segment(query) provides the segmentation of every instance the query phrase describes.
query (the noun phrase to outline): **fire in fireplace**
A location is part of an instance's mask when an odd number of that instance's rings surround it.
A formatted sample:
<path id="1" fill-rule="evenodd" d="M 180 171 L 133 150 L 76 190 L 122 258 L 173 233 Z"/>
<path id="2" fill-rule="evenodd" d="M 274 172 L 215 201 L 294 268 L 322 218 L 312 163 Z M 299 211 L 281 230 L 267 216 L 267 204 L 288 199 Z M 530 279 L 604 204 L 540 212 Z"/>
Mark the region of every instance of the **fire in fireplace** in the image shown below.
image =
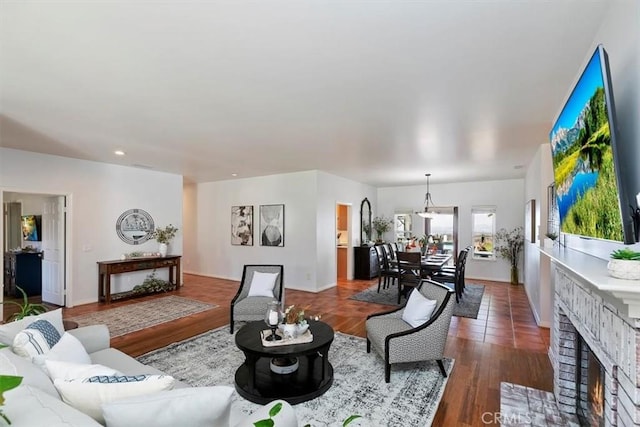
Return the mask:
<path id="1" fill-rule="evenodd" d="M 582 425 L 586 426 L 597 427 L 604 426 L 604 387 L 605 371 L 599 360 L 589 347 L 582 337 L 579 337 L 577 349 L 576 366 L 577 372 L 576 379 L 577 401 L 577 415 Z"/>

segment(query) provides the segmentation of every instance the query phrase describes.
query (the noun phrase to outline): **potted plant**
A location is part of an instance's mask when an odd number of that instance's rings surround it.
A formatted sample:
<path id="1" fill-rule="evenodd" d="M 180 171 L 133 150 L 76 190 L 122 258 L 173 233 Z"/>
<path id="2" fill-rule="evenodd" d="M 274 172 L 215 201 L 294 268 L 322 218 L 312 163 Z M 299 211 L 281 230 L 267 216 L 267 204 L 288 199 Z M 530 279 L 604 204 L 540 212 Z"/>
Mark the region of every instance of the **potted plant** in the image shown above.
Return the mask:
<path id="1" fill-rule="evenodd" d="M 631 280 L 640 280 L 640 253 L 627 248 L 615 250 L 611 254 L 611 259 L 607 266 L 608 271 L 611 276 L 622 279 Z"/>
<path id="2" fill-rule="evenodd" d="M 382 238 L 384 234 L 390 230 L 393 223 L 391 219 L 386 218 L 383 216 L 379 216 L 381 217 L 376 216 L 373 220 L 372 224 L 377 236 L 377 242 L 379 243 L 383 241 Z"/>
<path id="3" fill-rule="evenodd" d="M 163 228 L 156 227 L 152 234 L 152 238 L 156 240 L 159 244 L 159 252 L 162 257 L 166 256 L 168 248 L 168 245 L 175 236 L 178 230 L 179 229 L 170 224 Z"/>
<path id="4" fill-rule="evenodd" d="M 524 243 L 523 227 L 518 227 L 510 231 L 503 228 L 496 233 L 496 240 L 495 253 L 499 256 L 509 261 L 511 269 L 510 280 L 511 284 L 515 285 L 519 284 L 519 278 L 518 265 L 521 253 L 523 249 Z"/>
<path id="5" fill-rule="evenodd" d="M 7 321 L 11 321 L 20 320 L 28 316 L 41 314 L 47 311 L 47 309 L 44 305 L 35 303 L 31 303 L 28 301 L 28 297 L 24 290 L 18 286 L 15 287 L 21 292 L 23 300 L 22 303 L 20 303 L 13 301 L 6 301 L 2 303 L 4 304 L 15 305 L 20 309 L 7 318 Z"/>

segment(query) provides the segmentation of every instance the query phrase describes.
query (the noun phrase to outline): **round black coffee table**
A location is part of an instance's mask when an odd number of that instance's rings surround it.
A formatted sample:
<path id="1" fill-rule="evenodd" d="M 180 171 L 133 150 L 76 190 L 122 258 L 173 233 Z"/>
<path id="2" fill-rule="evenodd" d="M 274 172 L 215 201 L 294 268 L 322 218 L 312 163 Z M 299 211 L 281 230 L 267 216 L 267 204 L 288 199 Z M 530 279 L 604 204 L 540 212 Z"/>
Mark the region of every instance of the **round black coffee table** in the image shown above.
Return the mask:
<path id="1" fill-rule="evenodd" d="M 241 396 L 255 403 L 264 404 L 276 399 L 281 399 L 293 404 L 304 402 L 319 396 L 329 389 L 333 381 L 333 368 L 328 359 L 328 352 L 334 337 L 334 330 L 325 323 L 311 320 L 309 328 L 313 336 L 313 341 L 309 343 L 266 347 L 262 345 L 260 331 L 268 329 L 264 321 L 248 323 L 237 332 L 235 339 L 236 344 L 245 355 L 245 361 L 237 370 L 235 376 L 235 383 L 236 389 Z M 299 365 L 297 371 L 287 374 L 280 374 L 272 372 L 270 368 L 270 362 L 272 358 L 293 358 L 298 357 Z"/>

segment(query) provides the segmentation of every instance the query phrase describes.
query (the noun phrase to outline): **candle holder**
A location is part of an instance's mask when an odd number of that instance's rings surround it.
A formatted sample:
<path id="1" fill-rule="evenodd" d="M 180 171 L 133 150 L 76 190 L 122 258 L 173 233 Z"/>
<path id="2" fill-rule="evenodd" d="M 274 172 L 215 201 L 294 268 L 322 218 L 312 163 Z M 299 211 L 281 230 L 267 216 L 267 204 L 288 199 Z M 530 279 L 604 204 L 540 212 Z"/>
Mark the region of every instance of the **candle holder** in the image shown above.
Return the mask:
<path id="1" fill-rule="evenodd" d="M 283 339 L 275 333 L 278 326 L 282 319 L 282 306 L 281 302 L 277 301 L 273 301 L 268 304 L 268 308 L 265 317 L 265 322 L 271 329 L 272 334 L 264 339 L 270 341 L 275 341 Z"/>

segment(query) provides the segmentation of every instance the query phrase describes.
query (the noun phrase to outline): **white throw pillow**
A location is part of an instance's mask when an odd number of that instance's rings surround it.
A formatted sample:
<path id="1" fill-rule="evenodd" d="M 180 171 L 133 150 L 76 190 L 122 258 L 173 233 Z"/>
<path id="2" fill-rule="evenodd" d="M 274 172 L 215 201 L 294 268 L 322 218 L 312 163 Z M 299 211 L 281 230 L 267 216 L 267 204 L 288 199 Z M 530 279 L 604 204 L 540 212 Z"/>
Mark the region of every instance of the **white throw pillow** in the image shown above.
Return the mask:
<path id="1" fill-rule="evenodd" d="M 403 312 L 401 319 L 413 327 L 418 327 L 426 322 L 430 319 L 437 304 L 437 300 L 430 300 L 424 296 L 415 288 L 411 293 Z"/>
<path id="2" fill-rule="evenodd" d="M 129 377 L 96 377 L 67 381 L 59 379 L 54 380 L 54 385 L 62 397 L 63 401 L 90 416 L 100 423 L 104 423 L 102 404 L 117 400 L 171 389 L 175 381 L 173 377 L 164 375 L 142 375 Z M 91 379 L 102 379 L 116 382 L 85 382 Z M 123 379 L 132 379 L 130 381 Z"/>
<path id="3" fill-rule="evenodd" d="M 253 275 L 248 295 L 249 297 L 256 296 L 261 296 L 274 298 L 273 288 L 277 277 L 278 277 L 279 273 L 266 273 L 255 271 Z"/>
<path id="4" fill-rule="evenodd" d="M 232 399 L 234 388 L 225 386 L 184 388 L 166 391 L 114 401 L 102 405 L 104 418 L 108 427 L 121 427 L 142 426 L 165 427 L 183 426 L 196 427 L 228 426 Z"/>
<path id="5" fill-rule="evenodd" d="M 47 312 L 34 316 L 28 316 L 23 319 L 0 325 L 0 342 L 8 345 L 12 345 L 14 339 L 17 334 L 28 327 L 28 325 L 39 319 L 47 320 L 49 322 L 56 328 L 61 336 L 65 332 L 62 320 L 62 308 Z"/>
<path id="6" fill-rule="evenodd" d="M 91 359 L 81 342 L 74 336 L 68 333 L 64 333 L 59 342 L 46 353 L 41 355 L 34 356 L 32 359 L 33 363 L 40 367 L 47 373 L 47 369 L 45 363 L 48 360 L 60 361 L 83 364 L 87 365 L 91 364 Z"/>
<path id="7" fill-rule="evenodd" d="M 32 323 L 25 329 L 18 333 L 13 340 L 12 350 L 18 355 L 30 359 L 37 355 L 46 353 L 61 340 L 61 335 L 55 327 L 47 320 L 39 319 Z"/>
<path id="8" fill-rule="evenodd" d="M 122 376 L 123 374 L 116 370 L 100 364 L 89 364 L 91 365 L 68 362 L 51 360 L 45 360 L 46 371 L 52 380 L 60 379 L 66 381 L 70 380 L 87 378 L 95 376 Z"/>

